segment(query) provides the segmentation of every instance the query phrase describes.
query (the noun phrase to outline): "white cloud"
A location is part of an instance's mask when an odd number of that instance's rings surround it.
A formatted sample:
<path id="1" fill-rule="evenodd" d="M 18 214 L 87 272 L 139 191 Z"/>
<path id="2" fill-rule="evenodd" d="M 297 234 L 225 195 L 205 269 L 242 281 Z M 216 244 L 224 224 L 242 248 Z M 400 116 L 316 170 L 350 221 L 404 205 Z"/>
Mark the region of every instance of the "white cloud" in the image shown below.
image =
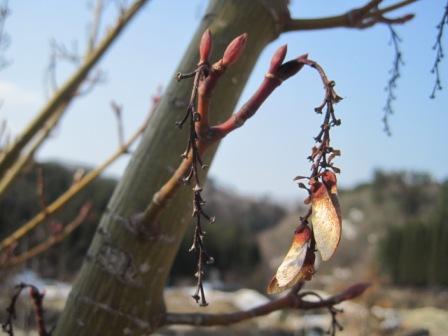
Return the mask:
<path id="1" fill-rule="evenodd" d="M 30 89 L 20 86 L 8 81 L 4 81 L 0 80 L 0 99 L 3 103 L 9 107 L 33 107 L 37 105 L 41 102 L 41 98 L 39 93 Z"/>

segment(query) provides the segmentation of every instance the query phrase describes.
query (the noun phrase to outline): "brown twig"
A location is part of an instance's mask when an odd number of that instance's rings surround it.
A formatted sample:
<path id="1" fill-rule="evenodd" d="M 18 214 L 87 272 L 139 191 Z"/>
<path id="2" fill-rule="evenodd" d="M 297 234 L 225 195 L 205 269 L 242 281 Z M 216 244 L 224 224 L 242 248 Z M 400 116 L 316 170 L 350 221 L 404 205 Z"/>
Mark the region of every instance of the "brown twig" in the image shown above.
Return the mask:
<path id="1" fill-rule="evenodd" d="M 43 222 L 48 216 L 53 214 L 60 210 L 64 206 L 75 196 L 86 187 L 117 159 L 123 155 L 140 136 L 146 128 L 149 116 L 144 122 L 127 141 L 123 146 L 119 148 L 107 159 L 100 165 L 81 178 L 47 207 L 33 218 L 23 225 L 13 233 L 0 242 L 0 251 L 2 251 L 9 246 L 32 230 Z M 152 107 L 149 114 L 157 107 L 158 100 L 154 100 Z"/>
<path id="2" fill-rule="evenodd" d="M 413 18 L 414 14 L 409 14 L 395 18 L 387 18 L 383 15 L 398 9 L 409 5 L 419 0 L 406 0 L 380 9 L 378 6 L 384 0 L 372 0 L 362 7 L 353 9 L 344 14 L 330 17 L 311 19 L 292 19 L 286 22 L 284 30 L 286 32 L 301 30 L 307 30 L 324 29 L 340 27 L 364 29 L 372 26 L 378 23 L 398 24 L 402 24 L 407 22 Z"/>
<path id="3" fill-rule="evenodd" d="M 334 306 L 344 301 L 353 299 L 361 295 L 371 285 L 364 283 L 359 283 L 348 288 L 344 291 L 334 296 L 316 301 L 308 301 L 303 299 L 307 295 L 315 292 L 306 292 L 305 296 L 297 290 L 297 287 L 293 288 L 286 296 L 275 299 L 267 303 L 248 310 L 240 311 L 232 313 L 220 314 L 184 313 L 167 313 L 164 321 L 166 325 L 180 325 L 207 326 L 228 325 L 237 323 L 242 321 L 269 314 L 275 311 L 286 309 L 307 310 L 323 308 L 330 309 L 335 309 Z"/>
<path id="4" fill-rule="evenodd" d="M 333 159 L 341 154 L 340 150 L 333 148 L 330 143 L 331 142 L 330 133 L 332 127 L 341 125 L 341 120 L 335 117 L 334 105 L 343 99 L 334 91 L 335 82 L 328 79 L 322 67 L 316 62 L 308 59 L 307 54 L 299 59 L 300 61 L 316 70 L 321 78 L 325 91 L 325 95 L 321 104 L 315 108 L 315 113 L 322 114 L 325 108 L 324 118 L 320 127 L 320 131 L 314 139 L 316 143 L 312 148 L 311 155 L 307 158 L 311 163 L 311 176 L 298 176 L 293 180 L 298 181 L 304 179 L 308 179 L 311 186 L 317 183 L 319 178 L 325 170 L 330 169 L 337 173 L 341 170 L 332 163 Z M 301 223 L 308 224 L 308 219 L 312 213 L 310 208 L 304 217 L 301 217 Z M 303 183 L 299 182 L 299 187 L 306 190 L 311 194 L 311 190 Z"/>
<path id="5" fill-rule="evenodd" d="M 431 70 L 435 77 L 435 81 L 430 98 L 433 99 L 436 97 L 436 92 L 442 90 L 440 70 L 440 64 L 444 56 L 444 52 L 442 43 L 442 39 L 445 27 L 445 25 L 448 25 L 448 1 L 445 6 L 444 13 L 441 20 L 437 26 L 437 34 L 436 41 L 432 49 L 435 50 L 436 54 L 435 60 L 433 66 Z"/>
<path id="6" fill-rule="evenodd" d="M 14 336 L 14 332 L 13 321 L 17 317 L 16 310 L 17 301 L 23 290 L 28 288 L 32 302 L 34 307 L 35 317 L 36 322 L 39 336 L 50 336 L 51 333 L 47 331 L 44 318 L 44 310 L 43 305 L 44 293 L 39 291 L 37 287 L 31 284 L 21 283 L 15 287 L 16 293 L 12 296 L 10 304 L 6 309 L 7 313 L 6 321 L 2 325 L 2 330 L 10 336 Z"/>
<path id="7" fill-rule="evenodd" d="M 46 251 L 63 240 L 73 232 L 77 228 L 86 221 L 91 211 L 93 204 L 90 202 L 86 202 L 80 209 L 78 214 L 70 223 L 65 226 L 61 232 L 54 232 L 48 239 L 19 255 L 15 255 L 11 256 L 5 260 L 1 265 L 0 263 L 0 268 L 6 268 L 13 267 L 19 265 L 36 256 Z"/>

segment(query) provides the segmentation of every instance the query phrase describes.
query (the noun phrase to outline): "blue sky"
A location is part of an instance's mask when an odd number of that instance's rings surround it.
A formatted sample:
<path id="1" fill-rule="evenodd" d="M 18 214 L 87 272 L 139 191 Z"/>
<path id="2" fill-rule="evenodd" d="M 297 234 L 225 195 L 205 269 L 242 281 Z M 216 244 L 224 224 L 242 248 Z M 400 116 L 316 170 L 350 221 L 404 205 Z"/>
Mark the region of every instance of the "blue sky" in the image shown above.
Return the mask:
<path id="1" fill-rule="evenodd" d="M 435 56 L 432 48 L 436 33 L 435 27 L 441 16 L 446 0 L 421 1 L 399 13 L 414 12 L 417 16 L 411 23 L 396 28 L 401 37 L 405 63 L 396 93 L 398 98 L 394 105 L 396 113 L 391 117 L 392 137 L 387 137 L 382 131 L 381 117 L 386 95 L 384 89 L 393 60 L 393 54 L 387 27 L 380 25 L 365 31 L 342 29 L 285 34 L 266 48 L 259 60 L 239 104 L 244 102 L 260 83 L 272 54 L 278 46 L 287 43 L 290 58 L 306 53 L 323 65 L 331 78 L 335 80 L 338 93 L 345 98 L 336 109 L 343 121 L 342 126 L 334 130 L 333 145 L 341 149 L 343 155 L 336 163 L 343 169 L 340 179 L 342 186 L 351 186 L 369 179 L 375 169 L 396 170 L 400 169 L 425 171 L 440 179 L 447 178 L 448 112 L 448 90 L 440 91 L 436 100 L 429 99 L 434 80 L 430 70 Z M 74 101 L 53 137 L 38 153 L 39 159 L 50 159 L 96 165 L 115 149 L 117 142 L 115 121 L 110 109 L 111 98 L 124 105 L 125 133 L 130 134 L 144 118 L 153 93 L 172 78 L 179 61 L 207 5 L 206 1 L 152 0 L 131 24 L 99 65 L 106 72 L 107 82 L 97 87 L 92 94 Z M 294 199 L 302 196 L 292 179 L 295 175 L 308 173 L 309 164 L 306 160 L 321 121 L 312 108 L 321 101 L 322 91 L 320 82 L 314 73 L 308 70 L 281 86 L 256 115 L 243 127 L 224 140 L 209 173 L 222 183 L 248 194 Z M 90 16 L 87 1 L 10 1 L 11 13 L 6 26 L 12 42 L 5 55 L 13 62 L 0 73 L 0 97 L 3 101 L 0 118 L 8 120 L 12 132 L 17 133 L 40 108 L 48 95 L 44 84 L 45 70 L 48 65 L 51 39 L 71 45 L 76 41 L 81 53 L 85 47 Z M 313 17 L 338 14 L 363 3 L 362 1 L 294 0 L 290 6 L 293 17 Z M 122 158 L 108 170 L 109 174 L 120 175 L 127 163 L 128 158 Z M 59 73 L 60 83 L 72 71 L 71 66 L 62 66 Z M 442 83 L 448 87 L 447 61 L 442 64 Z M 115 7 L 109 5 L 104 22 L 112 22 Z M 443 44 L 448 47 L 446 34 Z M 386 6 L 394 1 L 385 1 Z"/>

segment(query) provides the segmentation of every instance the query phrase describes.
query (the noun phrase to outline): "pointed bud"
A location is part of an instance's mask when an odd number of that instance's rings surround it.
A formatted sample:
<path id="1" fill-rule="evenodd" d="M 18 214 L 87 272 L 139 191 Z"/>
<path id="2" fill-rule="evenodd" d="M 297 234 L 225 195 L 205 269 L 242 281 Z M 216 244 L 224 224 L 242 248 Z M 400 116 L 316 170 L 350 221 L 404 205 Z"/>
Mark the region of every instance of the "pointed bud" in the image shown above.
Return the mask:
<path id="1" fill-rule="evenodd" d="M 296 60 L 302 63 L 306 63 L 308 60 L 308 54 L 303 54 L 305 55 L 302 55 L 296 58 Z"/>
<path id="2" fill-rule="evenodd" d="M 301 70 L 304 65 L 303 63 L 298 61 L 299 60 L 292 60 L 283 64 L 278 68 L 277 73 L 277 78 L 278 78 L 282 81 L 283 81 L 293 76 L 299 71 Z"/>
<path id="3" fill-rule="evenodd" d="M 204 63 L 208 62 L 212 48 L 212 38 L 211 34 L 210 29 L 206 29 L 208 30 L 205 30 L 201 38 L 201 39 L 199 47 L 200 63 Z"/>
<path id="4" fill-rule="evenodd" d="M 287 45 L 285 44 L 277 49 L 272 58 L 271 61 L 269 69 L 269 73 L 270 73 L 274 74 L 281 65 L 286 55 L 287 49 Z"/>
<path id="5" fill-rule="evenodd" d="M 227 66 L 232 64 L 236 62 L 240 56 L 244 49 L 247 41 L 247 33 L 244 33 L 236 38 L 229 44 L 224 52 L 222 60 L 223 66 Z"/>

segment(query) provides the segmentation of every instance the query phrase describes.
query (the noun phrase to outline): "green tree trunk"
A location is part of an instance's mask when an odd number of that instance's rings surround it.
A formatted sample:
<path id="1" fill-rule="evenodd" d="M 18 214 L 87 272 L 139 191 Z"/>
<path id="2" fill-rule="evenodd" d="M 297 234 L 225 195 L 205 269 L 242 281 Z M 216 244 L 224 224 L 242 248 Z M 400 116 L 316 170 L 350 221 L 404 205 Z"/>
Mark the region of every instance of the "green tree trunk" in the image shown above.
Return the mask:
<path id="1" fill-rule="evenodd" d="M 187 130 L 179 131 L 174 123 L 183 116 L 190 95 L 191 83 L 186 80 L 179 83 L 172 79 L 157 110 L 151 117 L 148 128 L 109 204 L 109 211 L 103 215 L 85 261 L 67 302 L 54 334 L 58 336 L 79 335 L 146 335 L 158 328 L 162 323 L 165 310 L 163 295 L 163 290 L 174 259 L 185 231 L 190 222 L 191 208 L 191 187 L 181 188 L 165 208 L 152 228 L 157 234 L 147 238 L 135 234 L 123 221 L 117 220 L 117 216 L 128 217 L 145 209 L 155 193 L 170 176 L 180 162 L 180 155 L 187 142 Z M 277 38 L 283 25 L 283 18 L 288 17 L 287 0 L 270 1 L 266 0 L 212 0 L 177 70 L 184 72 L 193 70 L 198 60 L 198 41 L 203 31 L 209 26 L 213 35 L 213 60 L 218 59 L 226 46 L 233 38 L 244 32 L 248 33 L 249 38 L 244 55 L 223 77 L 216 89 L 211 110 L 211 122 L 222 121 L 232 113 L 249 76 L 261 52 L 268 43 Z M 206 162 L 210 163 L 217 147 L 210 149 L 206 157 Z M 147 32 L 153 34 L 163 33 L 163 26 L 159 32 Z M 177 41 L 165 41 L 174 45 Z"/>

